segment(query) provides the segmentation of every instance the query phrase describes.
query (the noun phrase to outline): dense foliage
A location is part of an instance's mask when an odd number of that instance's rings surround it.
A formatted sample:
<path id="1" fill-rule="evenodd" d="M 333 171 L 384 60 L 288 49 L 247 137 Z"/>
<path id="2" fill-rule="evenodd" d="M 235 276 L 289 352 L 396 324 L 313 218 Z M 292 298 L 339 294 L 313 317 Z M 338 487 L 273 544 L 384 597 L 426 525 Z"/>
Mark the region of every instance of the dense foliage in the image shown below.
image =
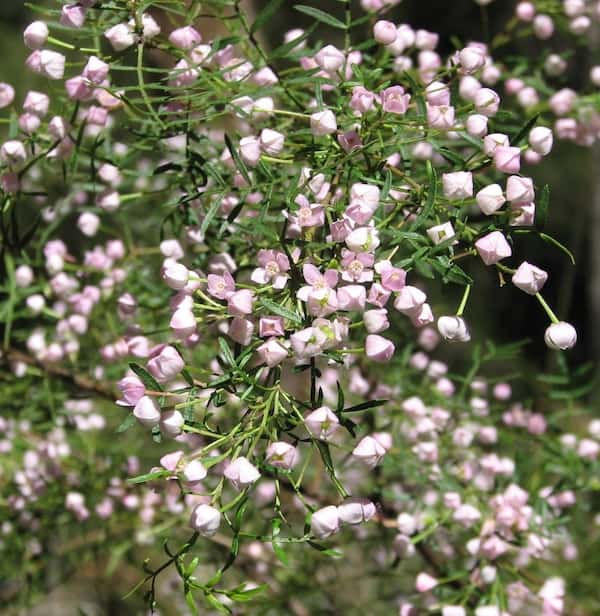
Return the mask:
<path id="1" fill-rule="evenodd" d="M 2 354 L 0 492 L 3 597 L 16 605 L 30 604 L 93 557 L 106 559 L 105 576 L 135 561 L 141 578 L 128 595 L 132 611 L 139 596 L 154 613 L 381 613 L 495 616 L 502 614 L 594 614 L 599 610 L 595 578 L 599 534 L 594 516 L 600 443 L 600 422 L 586 410 L 590 366 L 572 367 L 565 352 L 576 344 L 576 329 L 556 315 L 541 293 L 550 274 L 528 260 L 527 241 L 533 237 L 572 260 L 570 250 L 544 231 L 552 186 L 537 186 L 532 176 L 559 138 L 589 147 L 599 134 L 598 66 L 580 92 L 552 83 L 566 69 L 565 55 L 548 51 L 543 60 L 502 54 L 512 38 L 537 37 L 551 49 L 554 33 L 583 42 L 600 16 L 600 5 L 582 0 L 519 2 L 501 34 L 486 42 L 454 40 L 455 52 L 442 58 L 438 34 L 385 20 L 394 2 L 363 0 L 360 14 L 346 0 L 338 17 L 309 4 L 294 8 L 315 21 L 308 30 L 293 29 L 268 46 L 260 33 L 283 3 L 271 0 L 252 16 L 236 0 L 180 1 L 90 0 L 45 9 L 24 31 L 28 69 L 41 77 L 40 86 L 18 101 L 10 83 L 0 83 L 2 192 Z M 470 305 L 495 302 L 474 283 L 484 269 L 501 287 L 514 285 L 524 301 L 538 301 L 554 365 L 533 382 L 515 370 L 522 341 L 503 346 L 482 338 L 469 321 Z"/>

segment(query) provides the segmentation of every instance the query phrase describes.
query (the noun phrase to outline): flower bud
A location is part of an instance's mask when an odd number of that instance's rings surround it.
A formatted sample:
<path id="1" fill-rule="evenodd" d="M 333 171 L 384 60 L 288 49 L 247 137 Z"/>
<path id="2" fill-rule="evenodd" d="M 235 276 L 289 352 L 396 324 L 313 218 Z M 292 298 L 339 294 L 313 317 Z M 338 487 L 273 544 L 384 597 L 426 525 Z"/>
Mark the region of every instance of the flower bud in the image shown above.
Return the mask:
<path id="1" fill-rule="evenodd" d="M 529 134 L 529 144 L 533 150 L 542 156 L 546 156 L 552 150 L 553 142 L 553 134 L 550 128 L 538 126 L 532 129 Z"/>
<path id="2" fill-rule="evenodd" d="M 502 233 L 498 231 L 494 231 L 475 241 L 475 246 L 480 256 L 486 265 L 492 265 L 497 263 L 503 259 L 512 255 L 512 250 L 506 239 Z"/>
<path id="3" fill-rule="evenodd" d="M 374 468 L 384 456 L 387 450 L 379 441 L 372 436 L 366 436 L 360 440 L 352 452 L 352 455 L 359 460 L 364 463 L 370 468 Z"/>
<path id="4" fill-rule="evenodd" d="M 304 422 L 309 433 L 315 438 L 320 440 L 327 441 L 335 433 L 339 426 L 339 420 L 329 407 L 322 406 L 305 416 Z"/>
<path id="5" fill-rule="evenodd" d="M 365 348 L 366 356 L 373 361 L 383 363 L 390 361 L 394 354 L 395 348 L 394 344 L 389 340 L 376 334 L 370 334 L 366 337 Z"/>
<path id="6" fill-rule="evenodd" d="M 238 457 L 227 465 L 223 474 L 232 484 L 237 490 L 241 490 L 252 484 L 260 478 L 260 473 L 252 463 L 245 457 Z"/>
<path id="7" fill-rule="evenodd" d="M 548 278 L 547 272 L 525 261 L 519 266 L 519 267 L 512 277 L 513 284 L 525 292 L 531 295 L 535 295 L 541 290 Z"/>
<path id="8" fill-rule="evenodd" d="M 357 497 L 344 500 L 337 508 L 338 517 L 340 522 L 344 524 L 354 525 L 362 523 L 371 519 L 376 515 L 377 511 L 373 502 L 364 498 L 355 498 Z"/>
<path id="9" fill-rule="evenodd" d="M 546 330 L 544 338 L 546 345 L 550 348 L 556 350 L 564 350 L 572 348 L 577 343 L 577 333 L 574 327 L 570 324 L 566 322 L 552 323 Z"/>
<path id="10" fill-rule="evenodd" d="M 288 357 L 288 350 L 275 338 L 271 338 L 257 348 L 257 353 L 261 361 L 271 368 L 279 364 Z"/>
<path id="11" fill-rule="evenodd" d="M 451 200 L 460 200 L 470 198 L 473 194 L 473 181 L 471 172 L 456 172 L 452 173 L 444 173 L 442 177 L 444 196 Z"/>
<path id="12" fill-rule="evenodd" d="M 175 378 L 185 366 L 184 362 L 177 350 L 173 347 L 169 345 L 163 347 L 157 352 L 153 353 L 146 366 L 151 375 L 160 383 L 165 383 Z"/>
<path id="13" fill-rule="evenodd" d="M 120 23 L 110 28 L 104 32 L 104 35 L 110 43 L 115 51 L 121 51 L 131 46 L 135 43 L 135 36 L 132 28 L 130 28 L 128 24 Z"/>
<path id="14" fill-rule="evenodd" d="M 299 456 L 297 448 L 290 444 L 282 441 L 278 441 L 270 444 L 266 452 L 266 460 L 270 465 L 287 470 L 289 470 L 295 466 L 299 460 Z"/>
<path id="15" fill-rule="evenodd" d="M 416 579 L 415 586 L 417 592 L 422 593 L 428 592 L 434 588 L 438 585 L 438 580 L 432 576 L 423 572 L 418 574 Z"/>
<path id="16" fill-rule="evenodd" d="M 139 399 L 134 408 L 133 413 L 137 420 L 145 427 L 153 427 L 159 423 L 161 416 L 160 408 L 155 399 L 144 395 Z"/>
<path id="17" fill-rule="evenodd" d="M 314 512 L 311 517 L 311 534 L 319 539 L 324 539 L 339 531 L 340 525 L 338 510 L 338 508 L 334 506 L 327 506 Z"/>
<path id="18" fill-rule="evenodd" d="M 491 184 L 480 190 L 476 196 L 476 201 L 479 208 L 485 215 L 490 215 L 497 211 L 502 207 L 506 200 L 501 186 L 497 184 Z"/>
<path id="19" fill-rule="evenodd" d="M 192 26 L 186 26 L 179 28 L 172 31 L 169 36 L 169 40 L 172 45 L 180 49 L 190 50 L 198 45 L 202 42 L 202 35 Z"/>
<path id="20" fill-rule="evenodd" d="M 80 28 L 85 24 L 86 9 L 79 4 L 72 4 L 68 5 L 63 5 L 61 12 L 60 21 L 61 25 L 68 27 Z"/>
<path id="21" fill-rule="evenodd" d="M 282 151 L 284 144 L 284 135 L 277 131 L 266 128 L 261 131 L 260 138 L 260 146 L 267 155 L 274 156 L 278 155 Z"/>
<path id="22" fill-rule="evenodd" d="M 171 262 L 162 270 L 162 277 L 165 282 L 171 289 L 180 290 L 186 286 L 189 280 L 189 270 L 185 265 L 175 262 Z"/>
<path id="23" fill-rule="evenodd" d="M 23 35 L 24 42 L 27 47 L 32 50 L 37 50 L 43 47 L 49 35 L 49 29 L 45 22 L 41 21 L 34 21 L 25 28 Z"/>
<path id="24" fill-rule="evenodd" d="M 344 53 L 332 45 L 327 45 L 319 50 L 314 57 L 315 62 L 324 70 L 331 73 L 336 71 L 343 67 L 345 59 Z"/>
<path id="25" fill-rule="evenodd" d="M 335 114 L 330 110 L 313 113 L 310 117 L 310 124 L 313 135 L 318 136 L 327 135 L 333 133 L 337 130 L 337 124 Z"/>
<path id="26" fill-rule="evenodd" d="M 187 337 L 196 331 L 196 319 L 191 309 L 183 307 L 175 311 L 170 321 L 170 326 L 177 338 L 182 339 Z"/>
<path id="27" fill-rule="evenodd" d="M 506 191 L 506 199 L 515 205 L 531 203 L 535 198 L 535 193 L 532 179 L 527 177 L 513 176 L 508 177 Z"/>
<path id="28" fill-rule="evenodd" d="M 463 318 L 458 316 L 443 316 L 438 319 L 437 324 L 438 330 L 445 339 L 451 341 L 468 342 L 471 338 L 467 325 Z"/>
<path id="29" fill-rule="evenodd" d="M 163 412 L 159 423 L 162 434 L 168 437 L 174 438 L 176 436 L 182 433 L 183 427 L 185 422 L 183 416 L 179 410 L 170 410 Z"/>
<path id="30" fill-rule="evenodd" d="M 384 20 L 378 20 L 373 27 L 373 35 L 375 40 L 379 43 L 385 45 L 389 45 L 394 43 L 398 36 L 397 28 L 392 22 Z"/>
<path id="31" fill-rule="evenodd" d="M 203 536 L 208 537 L 215 535 L 220 525 L 221 517 L 220 511 L 210 505 L 204 504 L 200 504 L 193 509 L 189 523 L 191 528 Z"/>

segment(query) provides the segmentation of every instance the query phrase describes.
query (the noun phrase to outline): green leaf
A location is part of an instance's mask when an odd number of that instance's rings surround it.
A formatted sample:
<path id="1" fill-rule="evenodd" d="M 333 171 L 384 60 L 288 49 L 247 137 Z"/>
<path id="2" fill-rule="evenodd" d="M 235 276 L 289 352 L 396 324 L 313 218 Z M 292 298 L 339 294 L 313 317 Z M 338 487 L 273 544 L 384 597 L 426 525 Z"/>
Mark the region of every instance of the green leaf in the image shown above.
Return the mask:
<path id="1" fill-rule="evenodd" d="M 373 400 L 358 404 L 347 408 L 343 410 L 344 413 L 357 412 L 367 410 L 375 407 L 380 406 L 388 402 L 388 400 Z"/>
<path id="2" fill-rule="evenodd" d="M 127 483 L 133 484 L 137 484 L 144 483 L 156 479 L 168 476 L 170 472 L 166 470 L 160 470 L 127 479 Z"/>
<path id="3" fill-rule="evenodd" d="M 125 432 L 136 424 L 137 420 L 133 413 L 129 413 L 118 427 L 117 426 L 116 432 L 118 433 Z"/>
<path id="4" fill-rule="evenodd" d="M 264 25 L 271 20 L 273 16 L 277 13 L 283 3 L 283 0 L 271 0 L 260 12 L 257 16 L 255 20 L 250 29 L 250 33 L 254 33 L 260 29 Z"/>
<path id="5" fill-rule="evenodd" d="M 429 183 L 427 199 L 425 204 L 409 230 L 413 232 L 422 227 L 425 222 L 430 216 L 434 208 L 437 195 L 437 174 L 429 159 L 426 163 L 426 169 Z"/>
<path id="6" fill-rule="evenodd" d="M 155 391 L 163 391 L 162 387 L 150 373 L 144 368 L 138 364 L 131 362 L 129 364 L 130 369 L 138 376 L 147 389 Z"/>
<path id="7" fill-rule="evenodd" d="M 518 146 L 527 138 L 530 131 L 536 123 L 538 119 L 540 114 L 536 114 L 526 122 L 511 141 L 511 145 Z"/>
<path id="8" fill-rule="evenodd" d="M 249 185 L 253 185 L 247 168 L 245 164 L 239 155 L 238 151 L 233 145 L 231 140 L 226 133 L 224 136 L 227 147 L 234 161 L 236 166 L 240 172 L 243 177 Z"/>
<path id="9" fill-rule="evenodd" d="M 272 301 L 265 298 L 261 298 L 260 301 L 261 305 L 270 311 L 291 321 L 298 324 L 302 324 L 302 318 L 298 314 L 293 311 L 286 308 L 277 303 Z"/>
<path id="10" fill-rule="evenodd" d="M 293 9 L 312 17 L 318 21 L 326 24 L 337 29 L 346 30 L 346 24 L 329 14 L 319 9 L 304 5 L 295 5 Z"/>
<path id="11" fill-rule="evenodd" d="M 236 362 L 234 356 L 231 351 L 227 342 L 224 338 L 220 337 L 218 341 L 220 349 L 221 354 L 223 358 L 228 365 L 232 367 L 236 366 Z"/>
<path id="12" fill-rule="evenodd" d="M 221 205 L 221 202 L 218 198 L 213 201 L 200 227 L 200 233 L 204 234 L 215 216 Z"/>
<path id="13" fill-rule="evenodd" d="M 253 600 L 257 596 L 261 594 L 266 590 L 268 586 L 264 583 L 263 585 L 245 590 L 244 591 L 243 586 L 241 590 L 235 589 L 228 593 L 229 598 L 234 601 L 241 602 L 245 602 Z"/>

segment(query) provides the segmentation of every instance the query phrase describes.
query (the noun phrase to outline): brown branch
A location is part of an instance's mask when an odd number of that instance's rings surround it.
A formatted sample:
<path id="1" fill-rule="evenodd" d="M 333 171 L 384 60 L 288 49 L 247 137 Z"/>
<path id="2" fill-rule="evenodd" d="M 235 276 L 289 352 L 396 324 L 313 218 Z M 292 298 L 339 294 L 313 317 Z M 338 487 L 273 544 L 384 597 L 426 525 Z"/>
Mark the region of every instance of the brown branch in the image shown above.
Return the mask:
<path id="1" fill-rule="evenodd" d="M 9 363 L 16 362 L 22 362 L 28 365 L 37 367 L 50 377 L 60 379 L 69 385 L 107 399 L 113 401 L 116 399 L 117 395 L 113 387 L 105 385 L 86 376 L 74 373 L 58 365 L 41 361 L 28 354 L 18 350 L 10 348 L 4 355 L 4 360 Z"/>

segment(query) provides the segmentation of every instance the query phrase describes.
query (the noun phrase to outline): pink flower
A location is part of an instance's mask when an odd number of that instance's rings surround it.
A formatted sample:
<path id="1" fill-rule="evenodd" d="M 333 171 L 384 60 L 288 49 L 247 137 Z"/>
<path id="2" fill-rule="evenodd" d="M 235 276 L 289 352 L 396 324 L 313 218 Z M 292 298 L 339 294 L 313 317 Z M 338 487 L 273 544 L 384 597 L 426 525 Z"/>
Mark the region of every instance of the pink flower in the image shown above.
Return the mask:
<path id="1" fill-rule="evenodd" d="M 336 432 L 339 427 L 339 421 L 337 417 L 328 406 L 321 406 L 305 416 L 304 421 L 306 427 L 308 431 L 314 438 L 325 441 L 329 440 L 332 435 Z"/>
<path id="2" fill-rule="evenodd" d="M 254 330 L 254 324 L 250 321 L 240 316 L 236 316 L 231 322 L 227 333 L 230 338 L 242 346 L 246 346 L 250 344 Z"/>
<path id="3" fill-rule="evenodd" d="M 303 275 L 307 284 L 299 289 L 297 296 L 301 301 L 307 301 L 310 295 L 320 294 L 323 295 L 328 291 L 335 288 L 338 282 L 338 271 L 331 269 L 326 270 L 322 275 L 317 267 L 309 263 L 303 266 Z"/>
<path id="4" fill-rule="evenodd" d="M 344 53 L 332 45 L 327 45 L 322 48 L 315 54 L 314 59 L 318 65 L 324 70 L 328 72 L 334 72 L 338 70 L 343 66 L 345 59 Z"/>
<path id="5" fill-rule="evenodd" d="M 284 288 L 289 278 L 287 273 L 290 269 L 289 259 L 284 253 L 272 250 L 261 249 L 258 253 L 257 260 L 260 267 L 256 268 L 251 275 L 251 280 L 258 284 L 266 284 L 271 283 L 275 289 L 280 289 Z"/>
<path id="6" fill-rule="evenodd" d="M 356 284 L 340 287 L 337 292 L 337 309 L 345 311 L 363 311 L 366 303 L 366 290 L 364 286 Z"/>
<path id="7" fill-rule="evenodd" d="M 86 10 L 83 6 L 76 4 L 62 6 L 60 21 L 61 24 L 68 27 L 81 28 L 85 22 Z"/>
<path id="8" fill-rule="evenodd" d="M 438 583 L 437 579 L 426 573 L 422 572 L 418 574 L 416 579 L 415 586 L 416 590 L 420 593 L 424 593 L 429 591 L 436 587 Z"/>
<path id="9" fill-rule="evenodd" d="M 214 297 L 221 300 L 228 299 L 235 291 L 235 282 L 229 271 L 224 271 L 222 275 L 210 274 L 207 277 L 207 292 Z"/>
<path id="10" fill-rule="evenodd" d="M 91 56 L 85 66 L 82 75 L 92 83 L 96 85 L 102 84 L 103 81 L 108 77 L 109 67 L 106 63 L 95 56 Z"/>
<path id="11" fill-rule="evenodd" d="M 284 336 L 284 319 L 280 316 L 266 316 L 259 319 L 259 337 Z"/>
<path id="12" fill-rule="evenodd" d="M 471 172 L 454 172 L 452 173 L 444 173 L 442 177 L 444 196 L 449 199 L 454 200 L 461 200 L 469 198 L 473 195 L 473 181 Z"/>
<path id="13" fill-rule="evenodd" d="M 475 72 L 484 67 L 486 56 L 484 49 L 474 45 L 472 46 L 468 46 L 462 49 L 459 53 L 459 59 L 461 66 L 465 72 L 470 73 Z"/>
<path id="14" fill-rule="evenodd" d="M 233 316 L 239 316 L 241 317 L 252 313 L 255 299 L 255 295 L 253 291 L 248 289 L 243 289 L 232 293 L 227 297 L 228 305 L 228 312 Z"/>
<path id="15" fill-rule="evenodd" d="M 299 459 L 299 454 L 297 448 L 287 442 L 277 441 L 269 445 L 266 452 L 266 460 L 270 465 L 284 469 L 289 470 L 295 466 Z"/>
<path id="16" fill-rule="evenodd" d="M 410 95 L 405 93 L 403 86 L 392 86 L 383 90 L 381 94 L 382 103 L 382 107 L 385 112 L 399 114 L 406 114 L 410 100 Z"/>
<path id="17" fill-rule="evenodd" d="M 169 325 L 175 335 L 180 339 L 185 338 L 192 334 L 196 331 L 196 319 L 191 309 L 183 307 L 176 310 L 172 316 Z"/>
<path id="18" fill-rule="evenodd" d="M 9 106 L 13 102 L 15 94 L 14 89 L 12 86 L 6 83 L 0 83 L 0 109 Z"/>
<path id="19" fill-rule="evenodd" d="M 500 103 L 500 97 L 495 91 L 488 88 L 482 88 L 475 94 L 474 101 L 475 109 L 479 113 L 488 117 L 494 116 L 498 111 Z"/>
<path id="20" fill-rule="evenodd" d="M 512 255 L 512 250 L 506 239 L 502 233 L 497 230 L 486 235 L 475 242 L 475 246 L 480 256 L 486 265 L 492 265 Z"/>
<path id="21" fill-rule="evenodd" d="M 192 26 L 188 25 L 174 30 L 169 34 L 169 42 L 176 47 L 182 49 L 189 50 L 197 46 L 202 42 L 202 38 L 199 32 Z"/>
<path id="22" fill-rule="evenodd" d="M 389 45 L 395 42 L 398 36 L 397 28 L 395 24 L 389 21 L 383 20 L 378 20 L 373 27 L 373 35 L 375 40 L 379 43 L 385 45 Z"/>
<path id="23" fill-rule="evenodd" d="M 536 295 L 544 285 L 548 278 L 547 272 L 525 261 L 519 267 L 512 277 L 513 284 L 525 292 L 531 295 Z"/>
<path id="24" fill-rule="evenodd" d="M 329 342 L 328 338 L 321 328 L 317 327 L 309 327 L 296 332 L 290 336 L 290 342 L 293 350 L 296 356 L 303 359 L 313 357 L 320 354 Z"/>
<path id="25" fill-rule="evenodd" d="M 532 179 L 528 177 L 524 177 L 513 175 L 507 179 L 506 197 L 513 205 L 517 205 L 531 203 L 535 198 L 535 193 Z"/>
<path id="26" fill-rule="evenodd" d="M 24 42 L 27 47 L 32 50 L 38 50 L 45 45 L 49 32 L 47 24 L 42 21 L 34 21 L 25 28 L 23 35 Z"/>
<path id="27" fill-rule="evenodd" d="M 300 195 L 296 200 L 296 203 L 301 207 L 292 215 L 290 215 L 290 221 L 302 228 L 307 227 L 319 227 L 324 225 L 325 219 L 324 209 L 322 205 L 316 203 L 310 204 L 306 198 Z"/>
<path id="28" fill-rule="evenodd" d="M 256 351 L 261 361 L 265 363 L 270 368 L 271 368 L 279 364 L 288 357 L 288 350 L 275 338 L 270 338 L 256 349 Z"/>
<path id="29" fill-rule="evenodd" d="M 322 136 L 334 133 L 337 129 L 337 122 L 334 113 L 330 110 L 323 110 L 325 111 L 315 112 L 310 117 L 310 122 L 311 130 L 314 136 Z"/>
<path id="30" fill-rule="evenodd" d="M 117 400 L 117 404 L 123 406 L 135 406 L 140 399 L 145 393 L 145 386 L 137 376 L 126 376 L 117 383 L 118 388 L 122 391 L 122 399 Z"/>
<path id="31" fill-rule="evenodd" d="M 379 261 L 375 266 L 376 271 L 379 273 L 381 280 L 381 284 L 383 288 L 389 291 L 398 292 L 406 286 L 406 271 L 401 268 L 396 268 L 388 261 Z"/>
<path id="32" fill-rule="evenodd" d="M 389 322 L 387 310 L 382 308 L 365 311 L 363 315 L 363 318 L 367 332 L 371 334 L 379 333 L 389 328 L 390 324 Z"/>
<path id="33" fill-rule="evenodd" d="M 410 316 L 421 309 L 422 305 L 426 302 L 427 298 L 426 294 L 416 287 L 410 286 L 405 286 L 399 292 L 394 302 L 394 308 L 399 311 Z"/>
<path id="34" fill-rule="evenodd" d="M 370 334 L 366 337 L 365 348 L 366 356 L 373 361 L 380 363 L 388 362 L 394 356 L 395 346 L 391 341 L 383 337 L 376 334 Z"/>
<path id="35" fill-rule="evenodd" d="M 161 383 L 164 383 L 171 380 L 177 376 L 185 366 L 185 364 L 181 356 L 174 347 L 168 345 L 166 346 L 157 348 L 151 353 L 150 358 L 147 364 L 147 369 L 154 378 Z"/>
<path id="36" fill-rule="evenodd" d="M 115 51 L 121 51 L 131 46 L 135 43 L 135 35 L 133 29 L 128 24 L 120 23 L 110 28 L 104 32 L 104 35 L 108 40 Z"/>
<path id="37" fill-rule="evenodd" d="M 355 86 L 352 91 L 352 96 L 349 103 L 350 108 L 354 110 L 359 116 L 367 112 L 373 107 L 374 103 L 379 101 L 379 97 L 375 93 L 368 90 L 362 86 Z"/>
<path id="38" fill-rule="evenodd" d="M 455 108 L 452 106 L 438 106 L 427 104 L 427 120 L 430 127 L 440 130 L 453 130 L 455 123 Z"/>
<path id="39" fill-rule="evenodd" d="M 342 279 L 348 282 L 356 282 L 358 283 L 369 282 L 373 280 L 373 272 L 370 268 L 373 266 L 374 258 L 372 254 L 368 253 L 355 253 L 342 247 L 342 258 L 341 263 L 343 270 L 341 275 Z"/>
<path id="40" fill-rule="evenodd" d="M 518 173 L 520 169 L 520 158 L 521 150 L 517 147 L 504 147 L 500 146 L 495 149 L 493 155 L 496 169 L 504 173 Z"/>

